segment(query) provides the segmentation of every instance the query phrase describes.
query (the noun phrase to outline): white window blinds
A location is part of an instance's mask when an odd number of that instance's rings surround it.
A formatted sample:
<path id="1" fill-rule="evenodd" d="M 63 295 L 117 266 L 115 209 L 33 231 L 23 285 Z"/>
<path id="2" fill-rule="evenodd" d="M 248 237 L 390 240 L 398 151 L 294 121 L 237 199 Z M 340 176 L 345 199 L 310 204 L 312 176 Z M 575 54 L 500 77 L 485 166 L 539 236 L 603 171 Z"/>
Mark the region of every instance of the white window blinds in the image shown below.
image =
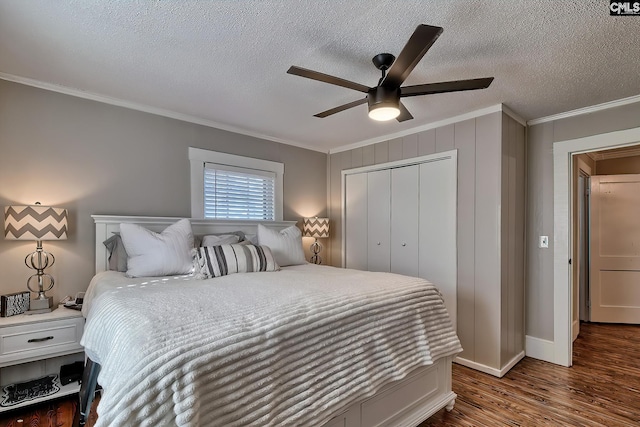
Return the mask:
<path id="1" fill-rule="evenodd" d="M 276 176 L 274 172 L 243 168 L 211 163 L 205 163 L 204 176 L 204 217 L 215 219 L 238 219 L 275 220 L 275 198 Z"/>

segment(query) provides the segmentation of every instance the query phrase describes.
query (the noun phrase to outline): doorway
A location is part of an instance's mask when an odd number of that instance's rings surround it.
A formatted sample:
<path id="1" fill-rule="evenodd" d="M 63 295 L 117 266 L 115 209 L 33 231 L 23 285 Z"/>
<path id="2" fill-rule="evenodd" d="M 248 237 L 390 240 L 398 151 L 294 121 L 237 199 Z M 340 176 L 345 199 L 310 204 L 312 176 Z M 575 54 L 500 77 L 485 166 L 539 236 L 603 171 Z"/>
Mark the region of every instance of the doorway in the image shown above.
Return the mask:
<path id="1" fill-rule="evenodd" d="M 597 150 L 635 145 L 640 144 L 640 127 L 564 141 L 558 141 L 553 144 L 554 172 L 554 276 L 553 284 L 554 294 L 553 310 L 554 314 L 554 337 L 551 362 L 570 367 L 572 363 L 573 293 L 572 279 L 573 273 L 571 266 L 568 261 L 572 258 L 573 241 L 572 234 L 571 184 L 571 155 Z"/>
<path id="2" fill-rule="evenodd" d="M 596 151 L 572 156 L 573 222 L 573 311 L 572 340 L 576 339 L 580 331 L 581 322 L 640 324 L 640 231 L 638 215 L 640 211 L 640 147 L 636 146 Z"/>

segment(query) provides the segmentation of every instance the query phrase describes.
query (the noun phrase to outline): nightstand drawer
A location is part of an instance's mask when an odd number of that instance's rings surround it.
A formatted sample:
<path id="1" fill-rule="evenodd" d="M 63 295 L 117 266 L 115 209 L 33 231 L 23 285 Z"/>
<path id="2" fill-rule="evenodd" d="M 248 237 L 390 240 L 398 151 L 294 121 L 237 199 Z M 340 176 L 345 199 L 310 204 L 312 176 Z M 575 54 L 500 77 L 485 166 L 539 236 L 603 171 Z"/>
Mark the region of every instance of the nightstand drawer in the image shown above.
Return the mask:
<path id="1" fill-rule="evenodd" d="M 71 318 L 69 319 L 34 323 L 2 328 L 0 330 L 0 365 L 13 360 L 24 360 L 37 357 L 43 357 L 73 350 L 82 350 L 79 343 L 82 335 L 84 323 L 84 318 Z"/>
<path id="2" fill-rule="evenodd" d="M 2 340 L 2 355 L 10 354 L 14 352 L 18 352 L 72 343 L 76 341 L 76 325 L 62 325 L 55 328 L 40 329 L 36 331 L 19 333 L 8 335 L 4 334 L 0 335 L 0 340 Z"/>

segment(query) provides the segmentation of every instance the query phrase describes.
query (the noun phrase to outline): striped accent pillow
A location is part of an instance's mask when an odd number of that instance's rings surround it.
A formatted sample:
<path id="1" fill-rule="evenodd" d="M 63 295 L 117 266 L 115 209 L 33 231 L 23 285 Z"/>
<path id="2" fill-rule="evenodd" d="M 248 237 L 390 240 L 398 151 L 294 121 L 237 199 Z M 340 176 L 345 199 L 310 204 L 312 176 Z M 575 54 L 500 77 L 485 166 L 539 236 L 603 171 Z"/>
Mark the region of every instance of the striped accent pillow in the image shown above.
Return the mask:
<path id="1" fill-rule="evenodd" d="M 224 276 L 229 274 L 249 272 L 272 271 L 276 271 L 280 269 L 269 247 L 240 244 L 227 244 L 223 245 L 202 247 L 196 248 L 196 255 L 194 259 L 196 276 L 201 279 Z"/>

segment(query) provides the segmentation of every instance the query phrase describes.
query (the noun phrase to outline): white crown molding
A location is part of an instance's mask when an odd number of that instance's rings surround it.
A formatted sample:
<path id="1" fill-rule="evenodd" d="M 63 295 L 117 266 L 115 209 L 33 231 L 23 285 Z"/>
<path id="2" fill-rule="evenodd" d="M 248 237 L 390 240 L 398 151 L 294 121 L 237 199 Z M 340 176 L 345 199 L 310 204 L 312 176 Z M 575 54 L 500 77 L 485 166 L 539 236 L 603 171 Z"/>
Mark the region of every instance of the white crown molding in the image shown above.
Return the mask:
<path id="1" fill-rule="evenodd" d="M 543 123 L 567 118 L 609 109 L 640 102 L 640 95 L 607 102 L 566 112 L 527 121 L 527 126 L 531 126 Z"/>
<path id="2" fill-rule="evenodd" d="M 346 145 L 329 150 L 329 154 L 333 154 L 358 148 L 393 139 L 398 138 L 436 128 L 474 118 L 501 111 L 505 113 L 505 108 L 501 103 L 493 106 L 477 110 L 467 113 L 427 124 L 398 132 L 377 137 Z M 508 113 L 513 118 L 518 121 L 520 120 Z"/>
<path id="3" fill-rule="evenodd" d="M 527 127 L 527 123 L 525 119 L 524 119 L 504 104 L 501 104 L 503 113 L 505 113 L 506 114 L 526 128 Z"/>
<path id="4" fill-rule="evenodd" d="M 327 154 L 327 150 L 263 134 L 220 123 L 213 121 L 190 115 L 128 101 L 82 90 L 44 82 L 37 80 L 0 72 L 0 79 L 25 85 L 63 94 L 130 109 L 156 115 L 226 131 L 297 147 Z"/>

